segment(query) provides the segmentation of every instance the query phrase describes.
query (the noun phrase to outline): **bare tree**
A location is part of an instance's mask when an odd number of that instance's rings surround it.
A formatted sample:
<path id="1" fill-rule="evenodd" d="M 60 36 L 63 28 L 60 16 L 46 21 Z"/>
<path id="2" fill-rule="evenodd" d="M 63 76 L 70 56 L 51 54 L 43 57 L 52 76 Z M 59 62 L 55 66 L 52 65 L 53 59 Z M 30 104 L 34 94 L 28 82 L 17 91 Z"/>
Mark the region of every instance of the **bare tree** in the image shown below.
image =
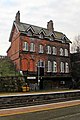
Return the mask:
<path id="1" fill-rule="evenodd" d="M 80 35 L 76 36 L 75 36 L 73 43 L 72 41 L 71 52 L 80 52 Z"/>

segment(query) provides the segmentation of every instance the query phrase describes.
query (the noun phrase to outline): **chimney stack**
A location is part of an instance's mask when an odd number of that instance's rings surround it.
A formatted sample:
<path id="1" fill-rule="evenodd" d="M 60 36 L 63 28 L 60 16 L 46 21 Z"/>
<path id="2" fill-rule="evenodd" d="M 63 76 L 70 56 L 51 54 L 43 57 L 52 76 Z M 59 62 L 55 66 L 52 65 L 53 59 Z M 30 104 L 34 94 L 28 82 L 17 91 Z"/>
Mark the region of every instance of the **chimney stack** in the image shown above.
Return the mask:
<path id="1" fill-rule="evenodd" d="M 53 21 L 51 19 L 47 24 L 47 28 L 49 32 L 49 33 L 54 31 L 53 25 Z"/>
<path id="2" fill-rule="evenodd" d="M 16 23 L 20 23 L 20 12 L 19 10 L 16 14 L 16 15 L 15 19 Z"/>

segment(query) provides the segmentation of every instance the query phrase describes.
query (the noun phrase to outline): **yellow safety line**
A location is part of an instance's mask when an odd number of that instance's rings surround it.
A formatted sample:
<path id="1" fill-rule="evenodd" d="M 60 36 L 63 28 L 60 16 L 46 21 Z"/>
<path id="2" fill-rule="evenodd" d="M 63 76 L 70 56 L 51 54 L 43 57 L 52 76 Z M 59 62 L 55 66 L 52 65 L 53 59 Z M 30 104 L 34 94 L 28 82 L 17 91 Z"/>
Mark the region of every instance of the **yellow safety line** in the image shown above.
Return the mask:
<path id="1" fill-rule="evenodd" d="M 12 111 L 13 113 L 4 114 L 0 115 L 0 117 L 5 116 L 7 116 L 14 115 L 27 113 L 36 112 L 49 110 L 62 108 L 66 108 L 67 107 L 79 105 L 80 103 L 75 103 L 64 105 L 66 103 L 63 103 L 63 105 L 56 106 L 54 107 L 55 106 L 48 108 L 49 107 L 43 108 L 36 108 L 36 110 L 32 110 L 26 111 L 26 110 L 22 112 L 16 111 L 16 113 L 13 112 L 15 111 Z M 55 102 L 55 104 L 56 104 L 56 103 Z M 35 106 L 34 105 L 34 107 L 35 107 Z M 22 107 L 22 109 L 23 109 L 23 108 Z"/>

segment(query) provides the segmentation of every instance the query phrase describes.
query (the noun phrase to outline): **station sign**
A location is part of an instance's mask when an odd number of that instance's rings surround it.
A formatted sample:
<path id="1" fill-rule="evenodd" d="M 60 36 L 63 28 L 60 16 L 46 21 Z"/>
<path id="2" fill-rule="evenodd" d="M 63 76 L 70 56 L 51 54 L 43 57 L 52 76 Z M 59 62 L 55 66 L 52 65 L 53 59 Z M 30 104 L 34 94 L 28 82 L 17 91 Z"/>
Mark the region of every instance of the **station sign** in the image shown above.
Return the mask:
<path id="1" fill-rule="evenodd" d="M 27 79 L 36 79 L 36 77 L 27 77 Z"/>

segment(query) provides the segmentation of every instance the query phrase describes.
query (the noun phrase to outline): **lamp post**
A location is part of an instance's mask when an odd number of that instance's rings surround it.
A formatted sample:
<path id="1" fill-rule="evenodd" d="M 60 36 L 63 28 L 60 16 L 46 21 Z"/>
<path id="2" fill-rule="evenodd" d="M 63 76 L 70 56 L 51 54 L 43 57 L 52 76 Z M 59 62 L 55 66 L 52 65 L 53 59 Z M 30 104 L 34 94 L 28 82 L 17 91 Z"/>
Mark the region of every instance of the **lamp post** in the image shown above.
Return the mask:
<path id="1" fill-rule="evenodd" d="M 38 66 L 37 65 L 38 69 L 38 87 L 40 87 L 40 67 Z"/>
<path id="2" fill-rule="evenodd" d="M 37 69 L 37 74 L 38 80 L 37 83 L 38 81 L 38 86 L 40 89 L 40 71 L 39 60 L 37 64 L 36 63 Z"/>

